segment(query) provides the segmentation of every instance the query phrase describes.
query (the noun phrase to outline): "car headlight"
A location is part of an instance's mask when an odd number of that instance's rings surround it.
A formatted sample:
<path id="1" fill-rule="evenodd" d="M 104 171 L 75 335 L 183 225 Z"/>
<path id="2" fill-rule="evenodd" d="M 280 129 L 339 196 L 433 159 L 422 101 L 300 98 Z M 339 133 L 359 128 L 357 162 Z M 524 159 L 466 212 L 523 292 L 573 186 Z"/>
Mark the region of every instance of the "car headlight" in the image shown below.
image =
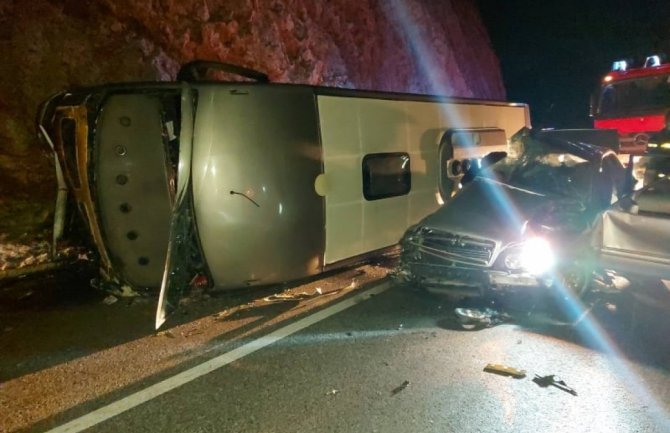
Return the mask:
<path id="1" fill-rule="evenodd" d="M 549 242 L 545 239 L 539 237 L 535 237 L 524 242 L 519 256 L 521 267 L 527 271 L 534 275 L 540 275 L 544 274 L 553 268 L 556 260 Z"/>

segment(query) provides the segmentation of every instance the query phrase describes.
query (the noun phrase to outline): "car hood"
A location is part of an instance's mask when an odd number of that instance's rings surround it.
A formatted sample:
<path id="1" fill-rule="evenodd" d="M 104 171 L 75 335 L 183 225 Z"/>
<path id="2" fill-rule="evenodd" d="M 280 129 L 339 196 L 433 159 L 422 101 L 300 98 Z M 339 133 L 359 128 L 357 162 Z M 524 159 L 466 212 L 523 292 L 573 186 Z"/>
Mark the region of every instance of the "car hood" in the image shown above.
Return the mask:
<path id="1" fill-rule="evenodd" d="M 555 198 L 498 182 L 490 179 L 476 178 L 448 202 L 437 211 L 424 219 L 419 225 L 436 230 L 492 240 L 505 244 L 519 240 L 527 221 L 543 213 L 549 203 L 554 202 Z"/>

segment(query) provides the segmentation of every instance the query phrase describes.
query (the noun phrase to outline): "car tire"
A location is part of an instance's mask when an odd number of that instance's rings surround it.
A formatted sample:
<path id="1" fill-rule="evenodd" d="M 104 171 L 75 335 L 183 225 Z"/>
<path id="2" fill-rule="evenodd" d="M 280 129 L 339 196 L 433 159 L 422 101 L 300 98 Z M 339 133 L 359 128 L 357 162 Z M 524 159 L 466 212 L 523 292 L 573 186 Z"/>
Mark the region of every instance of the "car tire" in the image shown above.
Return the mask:
<path id="1" fill-rule="evenodd" d="M 564 298 L 571 297 L 578 299 L 582 299 L 587 294 L 590 287 L 593 272 L 589 267 L 577 262 L 573 262 L 560 268 L 558 272 L 558 280 L 555 284 L 560 285 L 558 287 Z"/>

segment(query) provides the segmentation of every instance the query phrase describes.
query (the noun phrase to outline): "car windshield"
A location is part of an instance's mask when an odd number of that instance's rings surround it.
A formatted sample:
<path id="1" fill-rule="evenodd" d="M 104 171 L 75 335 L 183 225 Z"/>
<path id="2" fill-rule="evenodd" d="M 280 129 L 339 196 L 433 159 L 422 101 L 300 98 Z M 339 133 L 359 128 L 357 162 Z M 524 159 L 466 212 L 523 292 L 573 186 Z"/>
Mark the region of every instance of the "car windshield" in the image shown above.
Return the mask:
<path id="1" fill-rule="evenodd" d="M 651 154 L 641 158 L 635 167 L 637 178 L 641 180 L 636 189 L 646 186 L 658 180 L 670 177 L 670 156 L 666 155 L 655 155 Z"/>
<path id="2" fill-rule="evenodd" d="M 592 175 L 591 164 L 586 160 L 569 153 L 540 153 L 530 154 L 526 153 L 518 157 L 509 156 L 479 173 L 481 177 L 493 179 L 509 185 L 544 194 L 555 195 L 567 195 L 581 197 L 586 197 L 591 188 Z"/>
<path id="3" fill-rule="evenodd" d="M 668 106 L 670 103 L 670 75 L 660 75 L 636 79 L 632 79 L 609 84 L 603 87 L 600 98 L 600 114 L 604 116 L 612 116 L 625 114 L 640 113 Z"/>

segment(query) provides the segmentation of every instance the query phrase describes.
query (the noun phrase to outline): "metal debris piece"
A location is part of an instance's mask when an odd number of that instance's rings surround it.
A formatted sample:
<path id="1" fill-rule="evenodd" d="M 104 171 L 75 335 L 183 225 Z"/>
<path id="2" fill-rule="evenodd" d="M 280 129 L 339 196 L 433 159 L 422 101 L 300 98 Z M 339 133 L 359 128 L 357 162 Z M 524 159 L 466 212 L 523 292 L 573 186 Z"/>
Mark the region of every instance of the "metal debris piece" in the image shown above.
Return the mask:
<path id="1" fill-rule="evenodd" d="M 326 395 L 331 396 L 337 395 L 339 392 L 339 390 L 335 389 L 333 389 L 331 390 L 326 393 Z"/>
<path id="2" fill-rule="evenodd" d="M 483 371 L 504 376 L 512 377 L 516 379 L 520 379 L 526 377 L 526 373 L 525 370 L 521 370 L 510 367 L 505 366 L 498 364 L 487 364 Z"/>
<path id="3" fill-rule="evenodd" d="M 473 308 L 457 308 L 453 310 L 459 323 L 463 329 L 470 330 L 475 330 L 495 326 L 499 324 L 507 322 L 512 319 L 510 315 L 488 308 L 481 309 Z"/>
<path id="4" fill-rule="evenodd" d="M 536 374 L 533 380 L 538 386 L 543 387 L 553 386 L 557 388 L 574 396 L 578 395 L 576 391 L 572 388 L 567 385 L 562 379 L 555 375 L 540 376 Z"/>
<path id="5" fill-rule="evenodd" d="M 401 392 L 405 389 L 407 388 L 410 383 L 408 380 L 404 380 L 399 386 L 395 388 L 391 391 L 391 395 L 393 396 Z"/>
<path id="6" fill-rule="evenodd" d="M 106 305 L 111 305 L 117 302 L 118 300 L 118 298 L 116 296 L 112 295 L 108 295 L 108 296 L 104 298 L 102 302 Z"/>

